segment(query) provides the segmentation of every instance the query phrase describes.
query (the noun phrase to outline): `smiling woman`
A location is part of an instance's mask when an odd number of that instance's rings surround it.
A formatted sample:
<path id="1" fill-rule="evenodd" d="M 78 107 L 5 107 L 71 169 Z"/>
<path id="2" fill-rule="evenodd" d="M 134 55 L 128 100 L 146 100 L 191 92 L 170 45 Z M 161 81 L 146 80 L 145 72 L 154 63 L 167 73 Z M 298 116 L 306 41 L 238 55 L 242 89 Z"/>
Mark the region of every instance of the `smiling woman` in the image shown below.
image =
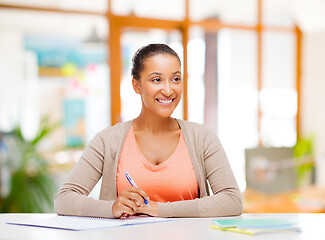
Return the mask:
<path id="1" fill-rule="evenodd" d="M 182 44 L 182 36 L 180 30 L 169 31 L 158 29 L 153 29 L 140 31 L 133 29 L 128 29 L 121 34 L 122 63 L 121 82 L 119 86 L 121 103 L 120 114 L 120 121 L 122 122 L 136 118 L 139 114 L 142 108 L 141 96 L 138 94 L 134 94 L 134 90 L 132 84 L 132 77 L 130 78 L 133 66 L 133 61 L 130 61 L 138 50 L 140 48 L 151 43 L 156 42 L 168 44 L 177 54 L 182 62 L 181 63 L 181 74 L 184 70 L 183 55 L 184 50 Z M 182 95 L 182 99 L 178 104 L 172 115 L 174 117 L 183 119 L 184 115 L 184 95 Z M 185 85 L 185 80 L 182 74 L 182 81 Z M 185 91 L 184 87 L 183 91 Z"/>
<path id="2" fill-rule="evenodd" d="M 221 143 L 213 131 L 202 125 L 170 117 L 181 99 L 183 88 L 180 59 L 176 53 L 166 44 L 150 44 L 138 50 L 133 58 L 132 83 L 135 92 L 141 96 L 142 108 L 138 117 L 132 120 L 109 127 L 98 133 L 91 142 L 61 188 L 55 199 L 55 207 L 58 214 L 119 218 L 126 215 L 145 214 L 152 216 L 171 217 L 210 217 L 240 215 L 242 211 L 242 202 L 241 195 Z M 103 181 L 99 200 L 95 200 L 87 196 L 101 177 Z M 139 187 L 131 187 L 124 174 L 127 170 Z M 209 196 L 208 181 L 212 189 L 213 194 Z M 145 205 L 143 198 L 149 202 L 149 206 Z"/>
<path id="3" fill-rule="evenodd" d="M 133 79 L 132 81 L 133 87 L 136 93 L 141 95 L 142 103 L 142 114 L 149 114 L 143 111 L 156 112 L 163 117 L 169 117 L 177 106 L 181 98 L 183 88 L 181 76 L 181 65 L 177 55 L 168 54 L 164 52 L 153 56 L 149 56 L 145 55 L 140 57 L 136 55 L 133 61 L 135 66 L 132 70 Z M 143 64 L 137 62 L 143 61 L 143 57 L 146 61 L 145 68 Z M 163 50 L 163 47 L 157 47 L 157 52 Z M 139 75 L 139 69 L 143 69 Z"/>

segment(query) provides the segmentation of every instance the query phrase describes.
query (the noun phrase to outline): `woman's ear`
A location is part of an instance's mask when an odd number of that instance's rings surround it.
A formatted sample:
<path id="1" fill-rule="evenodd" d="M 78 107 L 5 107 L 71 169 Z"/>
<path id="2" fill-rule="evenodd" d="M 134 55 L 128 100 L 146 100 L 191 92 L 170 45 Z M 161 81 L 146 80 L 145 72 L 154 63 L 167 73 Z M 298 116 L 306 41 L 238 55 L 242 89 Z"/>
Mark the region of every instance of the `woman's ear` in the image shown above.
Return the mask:
<path id="1" fill-rule="evenodd" d="M 134 91 L 138 94 L 140 94 L 140 84 L 139 80 L 137 80 L 133 78 L 132 79 L 132 84 Z"/>

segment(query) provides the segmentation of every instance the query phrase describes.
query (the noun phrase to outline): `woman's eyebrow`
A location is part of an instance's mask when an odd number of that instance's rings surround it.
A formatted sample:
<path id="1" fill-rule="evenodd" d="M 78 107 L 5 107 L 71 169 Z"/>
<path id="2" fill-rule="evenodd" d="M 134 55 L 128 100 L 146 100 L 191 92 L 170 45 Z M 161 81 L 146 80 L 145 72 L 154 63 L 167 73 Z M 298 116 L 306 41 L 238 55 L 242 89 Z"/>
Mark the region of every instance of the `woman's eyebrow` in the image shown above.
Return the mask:
<path id="1" fill-rule="evenodd" d="M 180 71 L 175 71 L 177 72 L 172 73 L 172 75 L 178 74 L 182 74 L 181 73 Z"/>
<path id="2" fill-rule="evenodd" d="M 162 73 L 157 72 L 154 72 L 150 73 L 147 77 L 151 76 L 152 75 L 162 75 Z M 177 72 L 174 72 L 170 75 L 181 74 L 181 72 L 179 71 L 175 71 Z"/>
<path id="3" fill-rule="evenodd" d="M 146 77 L 148 77 L 152 75 L 163 75 L 161 73 L 157 72 L 153 72 Z"/>

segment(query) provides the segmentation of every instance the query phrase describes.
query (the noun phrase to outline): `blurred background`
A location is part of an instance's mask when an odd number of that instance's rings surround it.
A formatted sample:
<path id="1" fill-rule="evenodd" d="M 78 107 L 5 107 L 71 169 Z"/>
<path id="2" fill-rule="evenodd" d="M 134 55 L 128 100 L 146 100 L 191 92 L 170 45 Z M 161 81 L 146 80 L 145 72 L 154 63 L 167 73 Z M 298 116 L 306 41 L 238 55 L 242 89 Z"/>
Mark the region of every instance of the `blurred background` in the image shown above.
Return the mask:
<path id="1" fill-rule="evenodd" d="M 137 95 L 133 93 L 130 73 L 132 56 L 139 47 L 151 43 L 167 43 L 177 52 L 182 60 L 184 83 L 184 92 L 182 101 L 174 113 L 175 117 L 208 125 L 217 133 L 225 149 L 234 173 L 244 197 L 244 212 L 325 212 L 325 112 L 324 108 L 325 70 L 325 0 L 93 0 L 0 0 L 0 212 L 53 212 L 53 197 L 91 138 L 100 130 L 108 126 L 136 117 L 140 113 L 141 102 Z M 100 182 L 91 193 L 91 197 L 98 197 Z"/>

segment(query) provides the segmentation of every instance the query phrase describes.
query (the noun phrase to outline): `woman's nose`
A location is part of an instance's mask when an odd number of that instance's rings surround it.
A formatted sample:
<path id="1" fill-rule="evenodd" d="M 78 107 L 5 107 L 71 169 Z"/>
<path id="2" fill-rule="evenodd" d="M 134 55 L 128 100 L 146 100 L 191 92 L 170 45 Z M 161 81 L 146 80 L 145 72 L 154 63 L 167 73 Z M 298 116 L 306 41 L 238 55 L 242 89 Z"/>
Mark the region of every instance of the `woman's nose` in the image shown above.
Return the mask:
<path id="1" fill-rule="evenodd" d="M 173 92 L 173 90 L 170 85 L 168 81 L 167 83 L 164 84 L 162 90 L 161 88 L 161 93 L 167 97 L 171 96 Z"/>

